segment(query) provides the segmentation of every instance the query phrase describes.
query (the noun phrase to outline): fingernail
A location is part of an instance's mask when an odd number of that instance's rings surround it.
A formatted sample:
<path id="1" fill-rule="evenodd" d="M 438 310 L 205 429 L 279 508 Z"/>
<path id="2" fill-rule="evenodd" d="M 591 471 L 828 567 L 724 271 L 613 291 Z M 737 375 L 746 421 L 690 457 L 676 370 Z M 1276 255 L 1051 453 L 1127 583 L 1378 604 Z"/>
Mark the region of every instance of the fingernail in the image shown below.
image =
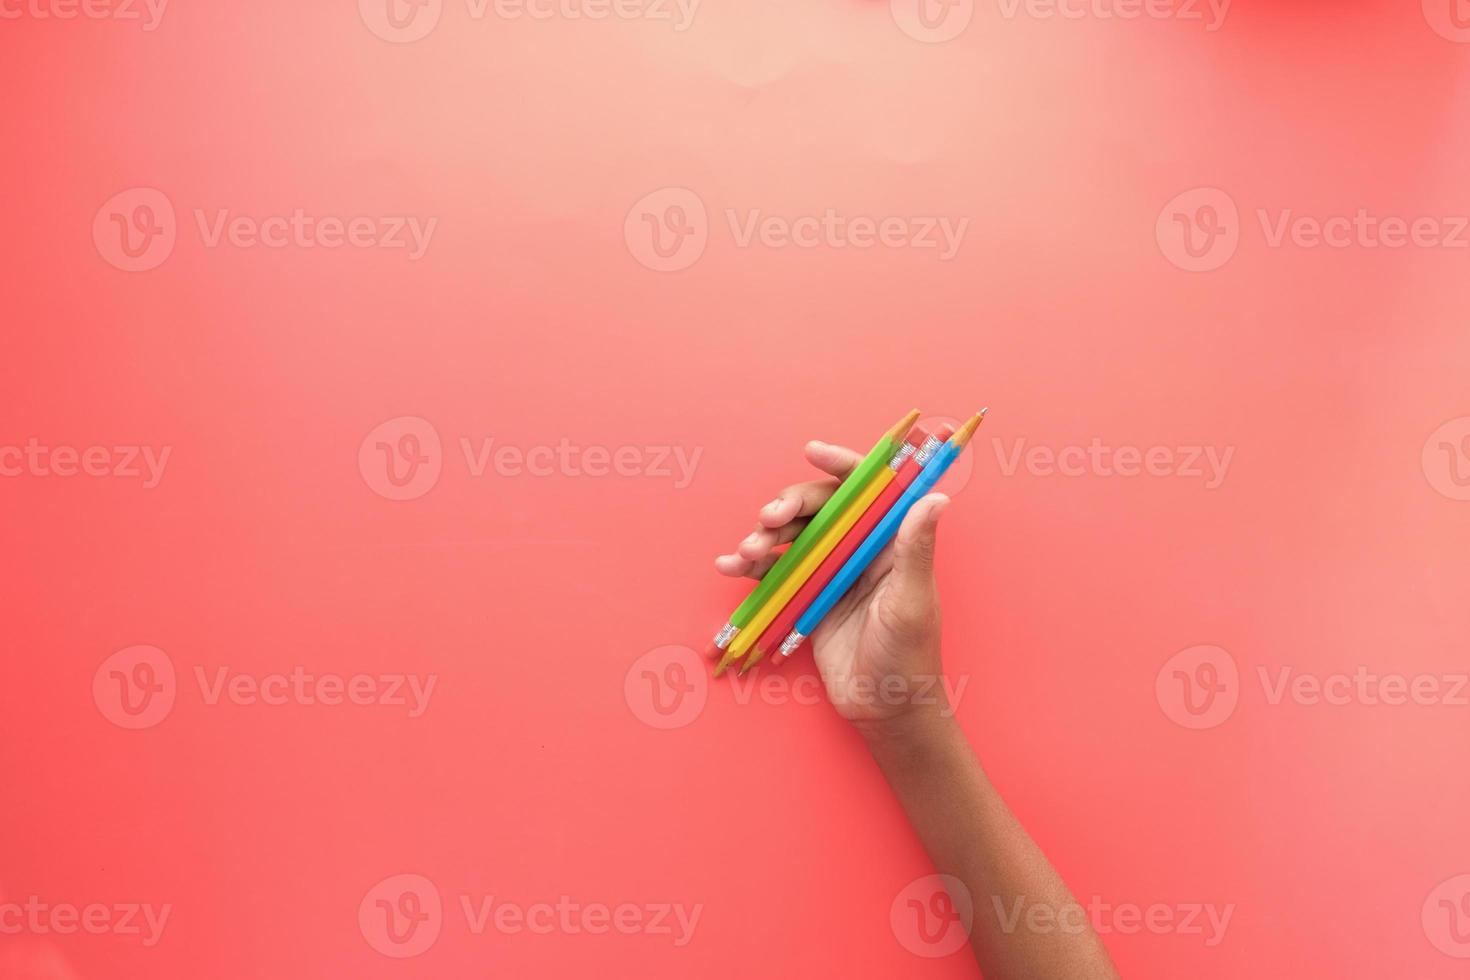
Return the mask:
<path id="1" fill-rule="evenodd" d="M 769 511 L 773 511 L 779 508 L 782 502 L 782 498 L 778 497 L 773 500 L 766 505 L 762 510 Z"/>

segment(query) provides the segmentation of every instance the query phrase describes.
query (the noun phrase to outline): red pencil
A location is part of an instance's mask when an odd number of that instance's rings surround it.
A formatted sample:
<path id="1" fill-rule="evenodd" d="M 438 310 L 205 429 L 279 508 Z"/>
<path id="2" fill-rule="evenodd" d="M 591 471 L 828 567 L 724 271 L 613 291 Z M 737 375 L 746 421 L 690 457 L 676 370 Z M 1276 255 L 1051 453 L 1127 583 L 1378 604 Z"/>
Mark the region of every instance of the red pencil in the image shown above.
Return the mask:
<path id="1" fill-rule="evenodd" d="M 904 462 L 893 479 L 842 539 L 755 643 L 756 660 L 774 650 L 773 666 L 780 666 L 790 655 L 791 651 L 783 655 L 780 650 L 782 642 L 808 607 L 915 479 L 925 464 L 954 432 L 951 426 L 944 426 L 924 440 L 921 447 Z"/>

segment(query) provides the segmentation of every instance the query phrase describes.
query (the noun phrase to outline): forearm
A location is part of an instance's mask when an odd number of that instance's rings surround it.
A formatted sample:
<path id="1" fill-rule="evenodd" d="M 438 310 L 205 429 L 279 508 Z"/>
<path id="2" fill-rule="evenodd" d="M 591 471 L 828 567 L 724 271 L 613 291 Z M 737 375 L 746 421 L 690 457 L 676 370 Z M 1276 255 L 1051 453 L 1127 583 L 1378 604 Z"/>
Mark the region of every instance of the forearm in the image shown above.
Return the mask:
<path id="1" fill-rule="evenodd" d="M 913 709 L 898 718 L 859 725 L 875 760 L 896 794 L 938 871 L 958 878 L 966 885 L 975 908 L 970 943 L 986 980 L 1092 980 L 1117 976 L 1096 934 L 1061 879 L 992 786 L 958 724 L 945 712 L 933 707 Z"/>

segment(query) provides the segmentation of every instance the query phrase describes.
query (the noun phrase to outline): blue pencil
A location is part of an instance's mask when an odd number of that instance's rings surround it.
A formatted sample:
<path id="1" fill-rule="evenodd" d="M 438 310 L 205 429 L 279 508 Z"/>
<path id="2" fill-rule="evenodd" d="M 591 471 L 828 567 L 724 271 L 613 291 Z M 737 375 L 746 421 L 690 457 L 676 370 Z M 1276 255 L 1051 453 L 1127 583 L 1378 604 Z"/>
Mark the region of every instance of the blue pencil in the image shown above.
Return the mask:
<path id="1" fill-rule="evenodd" d="M 970 419 L 942 446 L 909 487 L 801 616 L 791 633 L 782 642 L 781 653 L 788 656 L 813 631 L 894 536 L 904 518 L 915 503 L 930 491 L 961 452 L 984 417 L 985 409 Z"/>

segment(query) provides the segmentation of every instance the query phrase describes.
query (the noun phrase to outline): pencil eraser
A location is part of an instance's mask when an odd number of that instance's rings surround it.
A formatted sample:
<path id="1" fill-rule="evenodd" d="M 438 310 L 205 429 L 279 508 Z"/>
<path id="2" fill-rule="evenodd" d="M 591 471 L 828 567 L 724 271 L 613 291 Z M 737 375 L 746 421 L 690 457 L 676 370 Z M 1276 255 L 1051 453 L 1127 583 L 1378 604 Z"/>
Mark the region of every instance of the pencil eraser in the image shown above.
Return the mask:
<path id="1" fill-rule="evenodd" d="M 905 441 L 910 444 L 916 447 L 920 447 L 928 437 L 928 433 L 923 426 L 915 424 L 909 432 Z"/>

